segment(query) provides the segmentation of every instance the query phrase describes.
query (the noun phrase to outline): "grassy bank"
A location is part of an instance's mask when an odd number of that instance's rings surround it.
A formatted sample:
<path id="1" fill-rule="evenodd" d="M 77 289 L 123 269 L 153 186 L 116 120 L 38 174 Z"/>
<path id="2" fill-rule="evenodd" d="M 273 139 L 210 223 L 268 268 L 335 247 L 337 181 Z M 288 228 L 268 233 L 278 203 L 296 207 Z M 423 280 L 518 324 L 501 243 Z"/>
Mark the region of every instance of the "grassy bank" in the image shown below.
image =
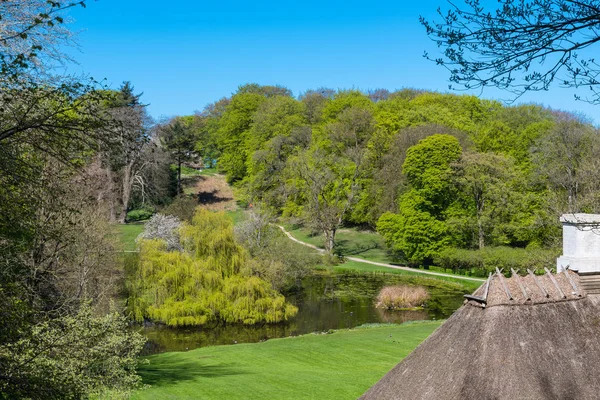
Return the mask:
<path id="1" fill-rule="evenodd" d="M 140 233 L 144 230 L 144 223 L 132 223 L 130 224 L 119 224 L 118 227 L 120 234 L 121 243 L 123 244 L 123 250 L 128 251 L 132 251 L 136 250 L 136 244 L 135 240 Z"/>
<path id="2" fill-rule="evenodd" d="M 391 263 L 396 261 L 387 253 L 385 244 L 383 238 L 375 232 L 351 228 L 349 229 L 340 229 L 336 235 L 336 252 L 343 256 L 351 256 L 363 258 L 372 261 L 386 263 Z M 324 241 L 322 234 L 312 235 L 309 229 L 296 225 L 284 225 L 285 229 L 293 235 L 297 239 L 311 244 L 323 249 Z"/>
<path id="3" fill-rule="evenodd" d="M 275 339 L 261 343 L 208 347 L 182 353 L 176 352 L 160 354 L 148 358 L 149 363 L 140 370 L 144 383 L 152 387 L 135 393 L 132 399 L 355 399 L 371 386 L 429 335 L 440 325 L 439 321 L 394 325 L 388 325 L 337 331 L 332 334 L 311 334 L 293 338 Z"/>
<path id="4" fill-rule="evenodd" d="M 351 228 L 349 229 L 341 229 L 336 236 L 336 251 L 341 255 L 347 257 L 357 257 L 371 261 L 392 264 L 397 264 L 397 260 L 392 257 L 387 251 L 383 238 L 376 232 Z M 383 272 L 404 275 L 413 275 L 423 276 L 415 272 L 394 269 L 348 260 L 335 268 L 366 272 Z M 320 235 L 312 235 L 309 229 L 295 225 L 285 225 L 284 227 L 297 239 L 323 249 L 323 237 Z M 431 278 L 460 284 L 468 291 L 475 291 L 483 282 L 461 280 L 449 277 L 437 276 L 428 276 Z M 446 274 L 453 275 L 451 270 L 432 268 L 432 270 L 442 272 Z"/>
<path id="5" fill-rule="evenodd" d="M 414 281 L 411 283 L 423 285 L 422 280 L 428 280 L 441 281 L 455 283 L 463 287 L 465 292 L 472 292 L 482 285 L 484 281 L 470 281 L 456 278 L 441 276 L 424 275 L 417 272 L 412 272 L 404 270 L 395 269 L 379 266 L 353 261 L 347 261 L 335 267 L 336 270 L 348 270 L 371 273 L 386 273 L 398 275 L 404 275 Z"/>

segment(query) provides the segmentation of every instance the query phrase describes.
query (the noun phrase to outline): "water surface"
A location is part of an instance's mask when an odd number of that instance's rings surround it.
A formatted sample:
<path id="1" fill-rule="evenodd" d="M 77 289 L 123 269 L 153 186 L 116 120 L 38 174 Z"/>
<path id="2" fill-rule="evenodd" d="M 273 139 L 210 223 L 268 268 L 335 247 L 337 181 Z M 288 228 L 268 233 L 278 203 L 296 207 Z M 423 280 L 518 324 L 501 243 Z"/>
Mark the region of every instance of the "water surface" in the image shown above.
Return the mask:
<path id="1" fill-rule="evenodd" d="M 302 283 L 302 289 L 286 296 L 287 300 L 299 308 L 298 314 L 291 320 L 285 323 L 248 326 L 240 325 L 221 325 L 199 328 L 173 328 L 156 324 L 143 327 L 140 331 L 149 339 L 144 352 L 150 354 L 171 351 L 185 351 L 200 347 L 216 345 L 259 342 L 269 339 L 300 335 L 315 332 L 326 332 L 330 330 L 351 328 L 368 323 L 402 323 L 408 321 L 438 319 L 448 318 L 463 302 L 462 293 L 455 290 L 430 289 L 431 298 L 424 309 L 395 311 L 379 309 L 375 307 L 375 298 L 382 286 L 398 283 L 398 278 L 391 274 L 352 274 L 317 275 L 305 278 Z"/>

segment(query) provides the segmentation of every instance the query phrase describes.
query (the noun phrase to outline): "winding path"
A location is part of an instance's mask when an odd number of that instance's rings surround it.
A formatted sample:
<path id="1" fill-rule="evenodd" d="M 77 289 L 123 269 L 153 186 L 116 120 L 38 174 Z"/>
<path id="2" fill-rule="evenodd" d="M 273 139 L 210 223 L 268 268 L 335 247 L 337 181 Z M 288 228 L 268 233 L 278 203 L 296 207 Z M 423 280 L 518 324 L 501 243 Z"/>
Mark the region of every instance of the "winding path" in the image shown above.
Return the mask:
<path id="1" fill-rule="evenodd" d="M 408 271 L 413 273 L 417 273 L 429 275 L 438 276 L 471 281 L 484 282 L 484 279 L 463 276 L 446 274 L 432 271 L 428 271 L 411 268 L 384 263 L 376 262 L 367 260 L 362 258 L 345 256 L 344 258 L 348 260 L 384 267 L 388 268 Z M 288 238 L 295 242 L 300 244 L 311 248 L 322 253 L 326 251 L 313 245 L 299 240 L 294 237 L 281 225 L 277 225 L 283 232 Z"/>

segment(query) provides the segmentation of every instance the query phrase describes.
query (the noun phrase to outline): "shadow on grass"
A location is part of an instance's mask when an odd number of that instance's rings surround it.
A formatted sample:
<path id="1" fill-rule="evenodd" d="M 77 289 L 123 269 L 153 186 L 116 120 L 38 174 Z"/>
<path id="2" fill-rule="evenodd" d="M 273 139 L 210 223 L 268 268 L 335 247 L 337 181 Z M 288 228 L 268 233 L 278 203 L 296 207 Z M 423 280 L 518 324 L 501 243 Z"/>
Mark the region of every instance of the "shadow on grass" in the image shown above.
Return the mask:
<path id="1" fill-rule="evenodd" d="M 247 372 L 236 368 L 234 364 L 230 363 L 224 363 L 212 365 L 202 365 L 199 361 L 177 360 L 169 361 L 153 359 L 150 364 L 144 365 L 140 367 L 139 373 L 142 378 L 143 383 L 156 387 L 171 385 L 184 381 L 193 380 L 197 378 L 215 378 L 236 375 L 247 374 Z"/>
<path id="2" fill-rule="evenodd" d="M 343 256 L 350 256 L 359 255 L 374 249 L 378 249 L 380 248 L 379 244 L 373 241 L 372 242 L 359 244 L 350 240 L 344 239 L 336 240 L 336 253 Z"/>
<path id="3" fill-rule="evenodd" d="M 221 197 L 217 195 L 218 191 L 219 190 L 214 190 L 210 192 L 200 192 L 197 194 L 198 202 L 201 204 L 214 204 L 222 202 L 227 202 L 232 200 L 231 198 L 225 197 Z"/>

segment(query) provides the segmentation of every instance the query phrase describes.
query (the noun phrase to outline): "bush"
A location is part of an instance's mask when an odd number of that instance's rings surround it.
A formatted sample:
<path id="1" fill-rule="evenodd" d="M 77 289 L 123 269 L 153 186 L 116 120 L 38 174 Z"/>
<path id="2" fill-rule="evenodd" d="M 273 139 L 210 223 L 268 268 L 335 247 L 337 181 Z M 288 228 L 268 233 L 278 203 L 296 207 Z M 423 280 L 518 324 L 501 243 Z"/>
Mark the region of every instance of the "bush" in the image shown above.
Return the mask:
<path id="1" fill-rule="evenodd" d="M 146 220 L 150 218 L 154 214 L 155 210 L 154 208 L 148 206 L 144 206 L 141 208 L 135 209 L 128 212 L 126 220 L 129 222 L 133 222 Z"/>
<path id="2" fill-rule="evenodd" d="M 554 266 L 556 258 L 560 253 L 560 249 L 524 248 L 512 248 L 504 246 L 497 247 L 487 247 L 481 250 L 471 250 L 452 248 L 448 248 L 440 252 L 434 261 L 439 266 L 447 269 L 451 269 L 456 273 L 468 273 L 481 276 L 485 276 L 490 272 L 494 272 L 496 268 L 508 271 L 512 268 L 518 271 L 524 271 L 527 269 L 536 270 Z"/>
<path id="3" fill-rule="evenodd" d="M 135 373 L 138 362 L 138 355 L 142 349 L 146 339 L 129 328 L 127 319 L 119 313 L 114 312 L 101 316 L 96 316 L 88 304 L 84 304 L 76 314 L 60 317 L 54 320 L 41 321 L 32 327 L 27 336 L 14 343 L 0 345 L 0 353 L 4 359 L 9 359 L 12 363 L 3 365 L 2 373 L 9 378 L 0 380 L 0 398 L 65 399 L 102 398 L 127 398 L 130 391 L 141 385 L 141 378 Z"/>
<path id="4" fill-rule="evenodd" d="M 191 222 L 196 208 L 198 204 L 197 199 L 193 196 L 181 195 L 176 197 L 172 203 L 161 211 L 162 214 L 177 217 L 180 221 Z"/>
<path id="5" fill-rule="evenodd" d="M 324 257 L 312 251 L 307 251 L 306 247 L 289 240 L 278 227 L 272 224 L 273 218 L 268 212 L 261 211 L 258 207 L 247 213 L 246 219 L 235 227 L 236 238 L 250 253 L 255 260 L 249 265 L 253 274 L 269 281 L 278 291 L 297 284 L 317 265 L 321 265 L 325 262 Z"/>
<path id="6" fill-rule="evenodd" d="M 425 288 L 421 286 L 398 285 L 394 286 L 388 286 L 382 288 L 377 297 L 376 308 L 395 309 L 412 308 L 422 306 L 427 299 L 429 299 L 429 294 Z"/>
<path id="7" fill-rule="evenodd" d="M 179 236 L 180 221 L 177 217 L 158 214 L 156 214 L 145 224 L 144 231 L 137 237 L 136 242 L 144 239 L 149 240 L 155 239 L 164 240 L 167 244 L 167 251 L 180 250 L 181 246 Z"/>

